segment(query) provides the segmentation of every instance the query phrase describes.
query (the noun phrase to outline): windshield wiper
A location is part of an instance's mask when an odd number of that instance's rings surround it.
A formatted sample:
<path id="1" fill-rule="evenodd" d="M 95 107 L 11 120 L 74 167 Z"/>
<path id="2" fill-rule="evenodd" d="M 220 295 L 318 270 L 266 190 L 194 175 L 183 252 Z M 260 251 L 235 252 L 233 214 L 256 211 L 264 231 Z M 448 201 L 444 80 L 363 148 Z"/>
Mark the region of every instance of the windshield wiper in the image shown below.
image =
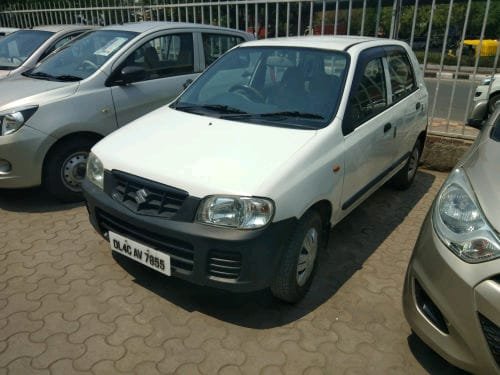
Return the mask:
<path id="1" fill-rule="evenodd" d="M 22 73 L 22 75 L 33 78 L 38 78 L 42 79 L 53 80 L 54 78 L 54 76 L 44 72 L 37 72 L 33 73 L 29 72 L 24 72 L 26 73 Z"/>
<path id="2" fill-rule="evenodd" d="M 55 76 L 54 78 L 61 81 L 79 81 L 83 79 L 82 77 L 71 75 L 58 75 L 60 76 Z"/>
<path id="3" fill-rule="evenodd" d="M 273 117 L 294 117 L 298 118 L 317 119 L 321 120 L 325 118 L 320 115 L 312 113 L 301 112 L 297 111 L 282 111 L 280 112 L 276 112 L 258 113 L 254 114 L 250 113 L 246 113 L 223 116 L 220 117 L 227 118 L 250 117 L 264 118 Z"/>
<path id="4" fill-rule="evenodd" d="M 211 110 L 226 114 L 232 114 L 243 115 L 247 114 L 247 113 L 237 108 L 225 105 L 215 104 L 208 105 L 184 105 L 186 106 L 178 105 L 172 107 L 176 109 L 190 112 L 191 111 L 195 111 L 198 109 L 207 110 Z"/>

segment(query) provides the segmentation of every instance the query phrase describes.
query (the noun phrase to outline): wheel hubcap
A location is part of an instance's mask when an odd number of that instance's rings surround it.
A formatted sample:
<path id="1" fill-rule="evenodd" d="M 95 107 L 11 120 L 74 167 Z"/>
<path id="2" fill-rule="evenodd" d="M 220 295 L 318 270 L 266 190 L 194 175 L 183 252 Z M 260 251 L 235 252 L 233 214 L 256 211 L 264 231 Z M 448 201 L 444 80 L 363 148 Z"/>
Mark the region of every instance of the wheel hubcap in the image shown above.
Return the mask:
<path id="1" fill-rule="evenodd" d="M 297 282 L 299 286 L 303 286 L 306 283 L 310 276 L 314 267 L 318 246 L 318 231 L 314 228 L 310 228 L 307 233 L 304 239 L 298 259 L 297 270 Z"/>
<path id="2" fill-rule="evenodd" d="M 411 180 L 415 174 L 417 170 L 418 166 L 419 154 L 419 150 L 416 146 L 413 150 L 409 160 L 408 169 L 408 180 Z"/>
<path id="3" fill-rule="evenodd" d="M 62 180 L 65 186 L 69 189 L 75 192 L 81 192 L 81 184 L 85 176 L 86 168 L 86 164 L 88 156 L 88 152 L 81 151 L 73 154 L 68 157 L 63 164 L 62 171 Z"/>

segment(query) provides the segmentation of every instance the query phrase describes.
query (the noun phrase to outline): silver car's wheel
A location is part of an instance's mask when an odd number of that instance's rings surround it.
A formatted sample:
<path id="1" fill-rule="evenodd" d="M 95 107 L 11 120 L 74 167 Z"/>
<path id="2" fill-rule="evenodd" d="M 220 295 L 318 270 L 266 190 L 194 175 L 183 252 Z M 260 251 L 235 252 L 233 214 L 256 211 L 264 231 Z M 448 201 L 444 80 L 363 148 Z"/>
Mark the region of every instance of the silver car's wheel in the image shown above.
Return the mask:
<path id="1" fill-rule="evenodd" d="M 302 248 L 298 258 L 297 269 L 297 282 L 299 286 L 304 286 L 311 274 L 315 264 L 315 260 L 317 255 L 318 245 L 318 234 L 317 229 L 313 227 L 308 230 L 302 244 Z"/>
<path id="2" fill-rule="evenodd" d="M 55 145 L 49 152 L 44 163 L 43 176 L 43 185 L 53 196 L 63 202 L 77 202 L 83 200 L 83 195 L 81 187 L 85 175 L 87 158 L 91 149 L 98 139 L 96 137 L 82 136 L 75 136 L 62 141 Z"/>
<path id="3" fill-rule="evenodd" d="M 66 187 L 72 191 L 77 192 L 81 192 L 81 184 L 85 176 L 87 157 L 88 159 L 88 152 L 83 151 L 79 151 L 71 155 L 64 161 L 61 172 L 61 177 L 63 182 Z"/>

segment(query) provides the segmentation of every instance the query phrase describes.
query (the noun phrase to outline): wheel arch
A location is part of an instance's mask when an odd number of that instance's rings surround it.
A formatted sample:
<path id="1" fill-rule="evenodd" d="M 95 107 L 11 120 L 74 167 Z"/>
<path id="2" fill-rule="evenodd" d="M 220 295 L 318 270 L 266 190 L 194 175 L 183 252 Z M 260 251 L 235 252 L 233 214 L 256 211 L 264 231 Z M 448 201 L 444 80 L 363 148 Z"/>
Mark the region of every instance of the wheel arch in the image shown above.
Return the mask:
<path id="1" fill-rule="evenodd" d="M 317 202 L 312 205 L 306 210 L 304 212 L 302 216 L 303 216 L 308 212 L 312 210 L 314 210 L 318 212 L 319 213 L 322 220 L 322 223 L 325 230 L 329 230 L 331 225 L 331 220 L 333 208 L 331 202 L 325 199 L 324 199 Z"/>

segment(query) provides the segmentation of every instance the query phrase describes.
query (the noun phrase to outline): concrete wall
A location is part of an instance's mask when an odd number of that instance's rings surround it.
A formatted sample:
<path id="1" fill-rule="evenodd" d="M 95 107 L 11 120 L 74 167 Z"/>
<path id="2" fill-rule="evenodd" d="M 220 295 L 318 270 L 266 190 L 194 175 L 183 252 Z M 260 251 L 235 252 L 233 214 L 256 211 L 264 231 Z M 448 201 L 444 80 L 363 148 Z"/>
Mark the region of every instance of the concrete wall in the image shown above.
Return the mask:
<path id="1" fill-rule="evenodd" d="M 457 162 L 474 141 L 435 135 L 428 135 L 421 161 L 422 166 L 426 168 L 441 171 L 448 171 L 452 169 Z"/>

